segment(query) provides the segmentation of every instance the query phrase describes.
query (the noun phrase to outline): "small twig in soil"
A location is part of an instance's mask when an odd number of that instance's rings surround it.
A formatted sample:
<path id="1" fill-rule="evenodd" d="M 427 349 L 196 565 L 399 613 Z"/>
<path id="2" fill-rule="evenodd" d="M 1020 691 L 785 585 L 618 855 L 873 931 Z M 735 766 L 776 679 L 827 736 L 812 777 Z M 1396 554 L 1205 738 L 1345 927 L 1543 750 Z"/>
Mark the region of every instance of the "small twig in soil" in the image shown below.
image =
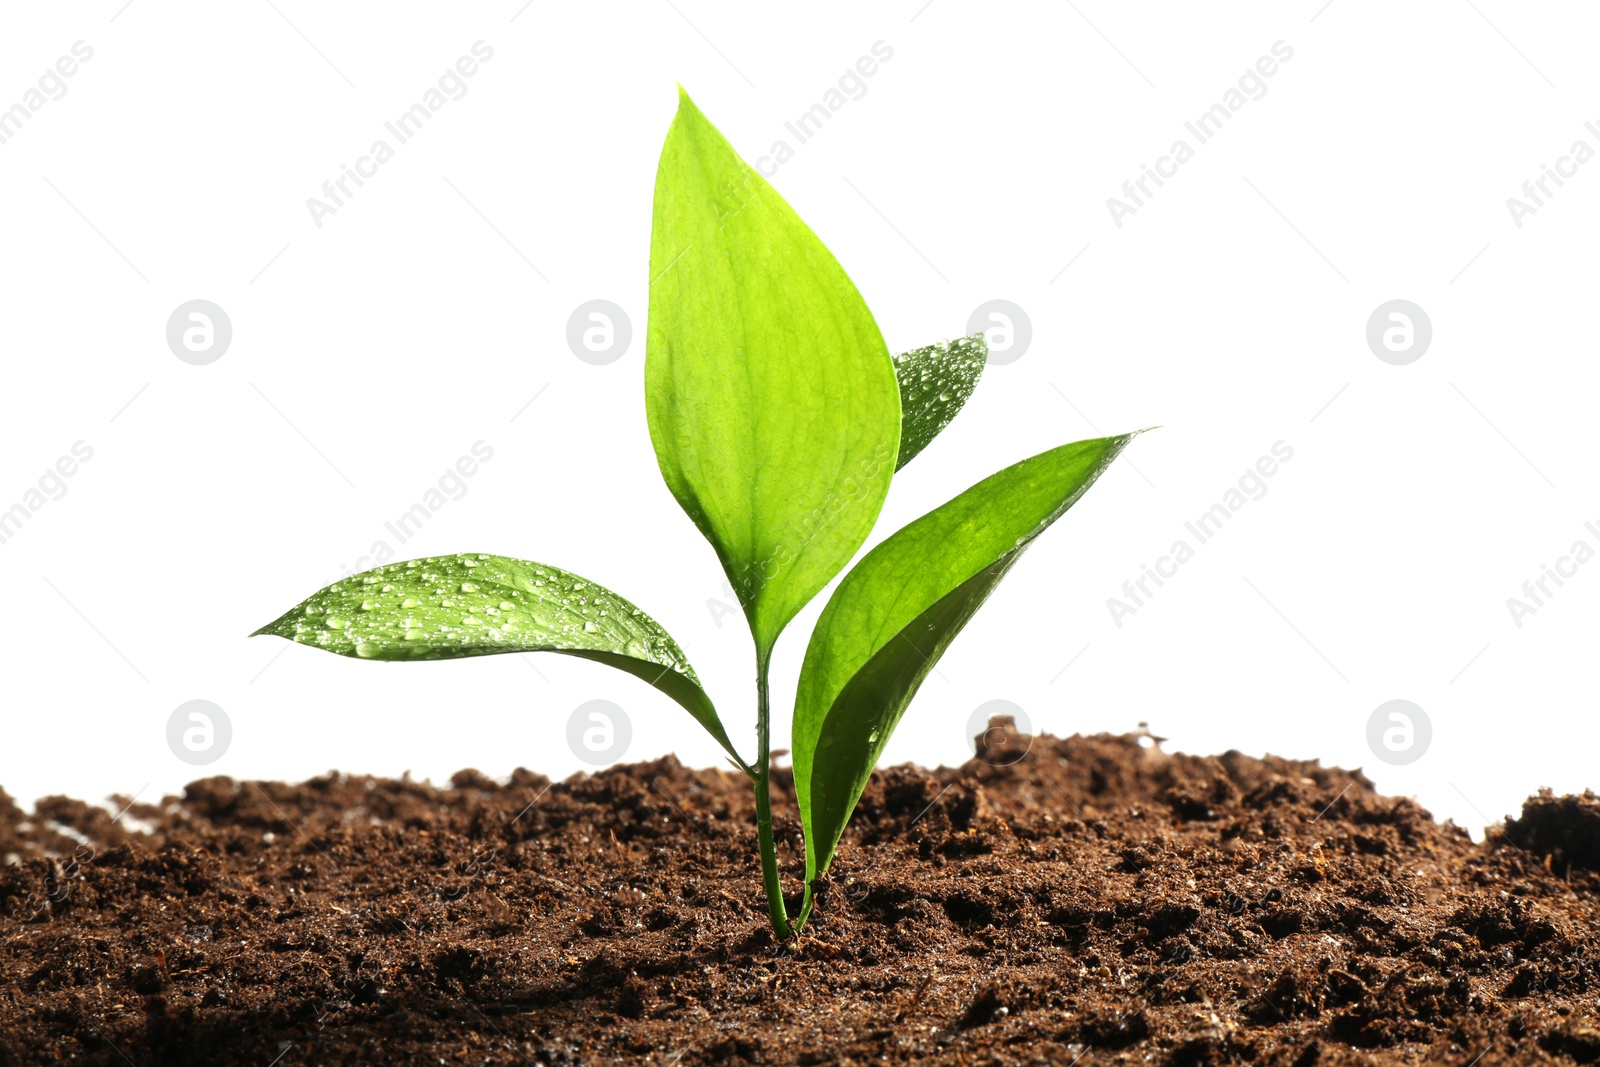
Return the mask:
<path id="1" fill-rule="evenodd" d="M 934 975 L 928 974 L 922 981 L 906 1002 L 902 1004 L 893 1017 L 893 1022 L 898 1023 L 904 1020 L 908 1014 L 919 1006 L 934 980 Z"/>

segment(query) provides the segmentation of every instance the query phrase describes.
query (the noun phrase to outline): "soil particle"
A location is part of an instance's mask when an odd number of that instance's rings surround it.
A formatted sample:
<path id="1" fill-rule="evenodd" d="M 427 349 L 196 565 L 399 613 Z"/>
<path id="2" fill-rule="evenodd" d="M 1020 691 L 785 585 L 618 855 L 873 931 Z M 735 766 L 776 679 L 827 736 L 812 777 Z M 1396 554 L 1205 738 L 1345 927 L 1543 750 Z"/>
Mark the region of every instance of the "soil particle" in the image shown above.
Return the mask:
<path id="1" fill-rule="evenodd" d="M 108 809 L 53 796 L 27 814 L 0 791 L 0 1067 L 46 1064 L 186 1065 L 409 1064 L 794 1064 L 939 1063 L 1306 1067 L 1600 1063 L 1600 798 L 1539 795 L 1482 846 L 1407 800 L 1378 796 L 1362 774 L 1271 757 L 1167 755 L 1146 735 L 1030 739 L 1001 723 L 981 740 L 985 758 L 954 769 L 889 768 L 873 776 L 804 937 L 780 948 L 768 930 L 755 860 L 752 801 L 743 777 L 656 760 L 555 782 L 522 770 L 503 783 L 463 770 L 446 786 L 333 774 L 296 785 L 208 778 L 154 805 L 113 798 Z M 790 780 L 778 773 L 774 808 L 781 858 L 794 890 L 803 856 Z"/>

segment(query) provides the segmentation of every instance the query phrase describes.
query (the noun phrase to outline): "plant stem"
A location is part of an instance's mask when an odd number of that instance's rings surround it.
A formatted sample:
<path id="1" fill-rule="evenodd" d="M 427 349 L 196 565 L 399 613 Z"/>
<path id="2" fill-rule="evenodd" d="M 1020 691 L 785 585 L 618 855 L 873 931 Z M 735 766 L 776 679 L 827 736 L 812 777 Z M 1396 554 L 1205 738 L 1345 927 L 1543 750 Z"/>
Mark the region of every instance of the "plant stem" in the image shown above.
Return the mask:
<path id="1" fill-rule="evenodd" d="M 779 941 L 783 942 L 793 936 L 784 901 L 772 827 L 770 800 L 770 706 L 769 679 L 770 651 L 757 649 L 757 666 L 758 717 L 757 721 L 758 749 L 753 771 L 759 847 L 765 888 L 772 926 Z"/>
<path id="2" fill-rule="evenodd" d="M 805 896 L 799 913 L 792 925 L 793 932 L 798 936 L 802 930 L 812 911 L 815 901 L 809 884 L 806 889 Z"/>

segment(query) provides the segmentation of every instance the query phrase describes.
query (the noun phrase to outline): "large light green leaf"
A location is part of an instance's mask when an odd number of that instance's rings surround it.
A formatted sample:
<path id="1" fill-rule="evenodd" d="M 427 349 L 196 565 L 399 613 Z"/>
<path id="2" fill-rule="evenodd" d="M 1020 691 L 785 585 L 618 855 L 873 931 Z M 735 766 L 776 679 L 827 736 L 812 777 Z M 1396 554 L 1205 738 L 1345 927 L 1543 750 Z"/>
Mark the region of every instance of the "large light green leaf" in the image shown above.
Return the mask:
<path id="1" fill-rule="evenodd" d="M 893 359 L 901 402 L 901 435 L 896 470 L 902 468 L 931 442 L 951 421 L 972 395 L 987 361 L 987 336 L 980 333 L 895 355 Z"/>
<path id="2" fill-rule="evenodd" d="M 895 374 L 885 343 L 863 299 L 831 253 L 762 177 L 747 165 L 687 96 L 683 95 L 660 158 L 655 191 L 646 365 L 646 401 L 650 433 L 664 479 L 679 503 L 714 547 L 747 615 L 760 652 L 768 652 L 786 623 L 846 564 L 866 538 L 881 508 L 899 448 L 900 412 Z"/>
<path id="3" fill-rule="evenodd" d="M 488 554 L 459 554 L 390 564 L 349 577 L 319 591 L 252 635 L 270 634 L 346 656 L 382 660 L 427 660 L 534 651 L 558 652 L 601 662 L 638 676 L 679 703 L 738 761 L 713 705 L 679 646 L 658 623 L 625 599 L 594 582 L 550 566 Z"/>
<path id="4" fill-rule="evenodd" d="M 940 656 L 1032 540 L 1076 502 L 1134 435 L 1070 443 L 1003 469 L 900 530 L 870 551 L 836 588 L 816 625 L 801 672 L 791 733 L 795 782 L 806 837 L 808 882 L 827 869 L 844 828 L 886 744 L 916 690 Z"/>

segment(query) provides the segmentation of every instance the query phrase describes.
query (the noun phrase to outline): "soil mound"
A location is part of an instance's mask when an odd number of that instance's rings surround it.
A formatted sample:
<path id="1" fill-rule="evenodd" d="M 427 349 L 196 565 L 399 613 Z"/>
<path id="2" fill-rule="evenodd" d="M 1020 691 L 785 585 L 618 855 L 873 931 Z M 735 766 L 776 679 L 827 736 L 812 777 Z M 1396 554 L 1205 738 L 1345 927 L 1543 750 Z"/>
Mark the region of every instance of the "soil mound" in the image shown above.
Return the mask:
<path id="1" fill-rule="evenodd" d="M 1540 1065 L 1599 1062 L 1600 800 L 1540 795 L 1484 846 L 1405 799 L 1380 797 L 1360 773 L 1269 757 L 1166 755 L 1145 736 L 1023 737 L 1002 723 L 979 759 L 955 769 L 887 768 L 864 795 L 806 938 L 780 950 L 765 925 L 749 791 L 742 777 L 659 759 L 556 783 L 522 770 L 504 784 L 464 770 L 447 787 L 336 774 L 297 784 L 206 779 L 117 821 L 100 808 L 52 797 L 27 816 L 0 793 L 0 1065 L 144 1065 L 938 1063 L 1313 1067 L 1352 1064 Z M 794 876 L 803 858 L 790 783 L 780 774 L 775 803 L 784 870 Z"/>
<path id="2" fill-rule="evenodd" d="M 1592 871 L 1600 870 L 1600 797 L 1588 791 L 1581 795 L 1554 796 L 1549 790 L 1544 790 L 1524 803 L 1522 818 L 1509 820 L 1505 828 L 1505 836 L 1517 845 L 1549 858 L 1550 865 L 1560 868 L 1577 867 Z"/>

